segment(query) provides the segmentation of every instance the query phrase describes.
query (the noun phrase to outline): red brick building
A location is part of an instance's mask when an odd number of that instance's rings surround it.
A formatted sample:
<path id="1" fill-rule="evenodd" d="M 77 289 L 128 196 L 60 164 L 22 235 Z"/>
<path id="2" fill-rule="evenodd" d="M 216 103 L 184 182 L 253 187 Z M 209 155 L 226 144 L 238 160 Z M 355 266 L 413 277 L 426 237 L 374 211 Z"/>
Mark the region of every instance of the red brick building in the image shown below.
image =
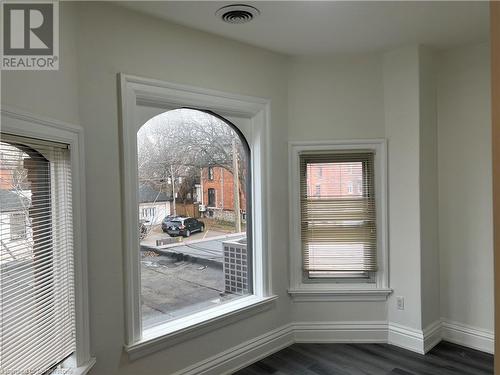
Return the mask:
<path id="1" fill-rule="evenodd" d="M 231 214 L 234 210 L 234 197 L 233 174 L 223 167 L 211 167 L 203 168 L 201 175 L 202 203 L 207 209 L 207 211 L 225 211 Z M 240 209 L 242 213 L 246 212 L 246 203 L 245 184 L 240 184 L 239 188 L 240 200 Z"/>
<path id="2" fill-rule="evenodd" d="M 350 163 L 325 163 L 309 164 L 307 172 L 307 192 L 308 196 L 315 196 L 319 197 L 332 196 L 360 196 L 363 194 L 362 173 L 362 162 L 352 162 Z"/>
<path id="3" fill-rule="evenodd" d="M 0 163 L 0 189 L 5 190 L 11 190 L 13 187 L 13 173 L 12 169 L 7 169 L 2 167 L 1 162 Z"/>

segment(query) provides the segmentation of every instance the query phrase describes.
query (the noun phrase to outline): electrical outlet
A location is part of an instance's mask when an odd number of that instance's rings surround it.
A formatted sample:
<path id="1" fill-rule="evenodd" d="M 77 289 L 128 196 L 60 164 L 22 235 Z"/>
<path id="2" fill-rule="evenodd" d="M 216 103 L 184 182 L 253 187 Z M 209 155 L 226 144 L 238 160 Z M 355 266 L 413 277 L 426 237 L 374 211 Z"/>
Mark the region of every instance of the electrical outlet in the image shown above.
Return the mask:
<path id="1" fill-rule="evenodd" d="M 404 298 L 405 297 L 399 296 L 396 297 L 397 309 L 400 310 L 404 310 Z"/>

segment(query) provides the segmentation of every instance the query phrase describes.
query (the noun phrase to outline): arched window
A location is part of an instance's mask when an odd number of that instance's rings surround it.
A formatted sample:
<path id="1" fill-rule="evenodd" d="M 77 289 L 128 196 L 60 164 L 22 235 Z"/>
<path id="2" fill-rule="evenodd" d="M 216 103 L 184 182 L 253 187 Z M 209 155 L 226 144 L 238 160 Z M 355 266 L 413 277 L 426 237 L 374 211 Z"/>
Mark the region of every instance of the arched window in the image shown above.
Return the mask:
<path id="1" fill-rule="evenodd" d="M 139 215 L 139 228 L 141 259 L 142 307 L 142 327 L 148 327 L 200 311 L 252 293 L 252 260 L 251 241 L 247 233 L 251 227 L 250 202 L 250 149 L 244 137 L 237 127 L 227 120 L 210 112 L 192 109 L 177 109 L 162 113 L 150 119 L 137 131 L 138 212 L 155 212 L 151 216 Z"/>

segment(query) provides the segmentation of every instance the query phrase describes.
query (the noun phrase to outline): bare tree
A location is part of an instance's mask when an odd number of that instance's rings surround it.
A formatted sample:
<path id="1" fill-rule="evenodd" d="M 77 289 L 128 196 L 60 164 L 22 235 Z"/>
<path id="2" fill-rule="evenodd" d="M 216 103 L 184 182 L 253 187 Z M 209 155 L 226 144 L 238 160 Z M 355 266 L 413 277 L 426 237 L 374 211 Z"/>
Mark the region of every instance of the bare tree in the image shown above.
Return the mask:
<path id="1" fill-rule="evenodd" d="M 198 111 L 188 110 L 179 110 L 165 113 L 152 119 L 138 132 L 138 156 L 139 178 L 142 183 L 148 183 L 153 185 L 157 188 L 167 188 L 166 183 L 169 179 L 172 185 L 176 182 L 178 177 L 183 177 L 183 183 L 178 185 L 178 196 L 184 200 L 193 187 L 199 175 L 199 170 L 209 166 L 216 166 L 223 167 L 235 176 L 235 193 L 245 186 L 246 168 L 246 156 L 244 146 L 236 133 L 228 124 L 212 115 Z M 239 219 L 239 194 L 234 194 L 235 217 Z M 172 197 L 175 202 L 175 191 L 171 191 Z M 237 231 L 241 227 L 236 219 Z"/>

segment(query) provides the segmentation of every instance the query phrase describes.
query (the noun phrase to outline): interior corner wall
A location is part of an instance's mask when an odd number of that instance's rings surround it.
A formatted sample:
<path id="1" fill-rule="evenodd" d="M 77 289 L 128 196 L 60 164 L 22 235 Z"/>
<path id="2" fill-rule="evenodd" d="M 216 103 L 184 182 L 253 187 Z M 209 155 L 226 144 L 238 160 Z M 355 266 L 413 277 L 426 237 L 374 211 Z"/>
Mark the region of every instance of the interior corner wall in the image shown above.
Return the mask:
<path id="1" fill-rule="evenodd" d="M 439 237 L 440 259 L 440 288 L 441 312 L 444 319 L 470 326 L 492 331 L 494 326 L 492 190 L 490 68 L 490 53 L 489 42 L 453 48 L 438 54 L 438 151 L 439 185 Z"/>
<path id="2" fill-rule="evenodd" d="M 391 51 L 384 55 L 384 99 L 386 136 L 388 140 L 388 161 L 389 219 L 390 285 L 394 291 L 388 302 L 388 324 L 395 324 L 405 329 L 422 330 L 421 309 L 421 274 L 420 191 L 419 173 L 420 165 L 420 79 L 419 46 L 410 46 Z M 399 310 L 396 305 L 397 296 L 404 297 L 404 310 Z"/>
<path id="3" fill-rule="evenodd" d="M 420 222 L 421 266 L 421 301 L 422 329 L 440 322 L 441 315 L 440 308 L 440 268 L 438 234 L 438 192 L 437 117 L 437 94 L 435 52 L 427 47 L 419 46 L 419 108 L 420 112 L 419 117 L 420 124 L 419 143 L 420 166 L 419 171 L 420 195 Z"/>

